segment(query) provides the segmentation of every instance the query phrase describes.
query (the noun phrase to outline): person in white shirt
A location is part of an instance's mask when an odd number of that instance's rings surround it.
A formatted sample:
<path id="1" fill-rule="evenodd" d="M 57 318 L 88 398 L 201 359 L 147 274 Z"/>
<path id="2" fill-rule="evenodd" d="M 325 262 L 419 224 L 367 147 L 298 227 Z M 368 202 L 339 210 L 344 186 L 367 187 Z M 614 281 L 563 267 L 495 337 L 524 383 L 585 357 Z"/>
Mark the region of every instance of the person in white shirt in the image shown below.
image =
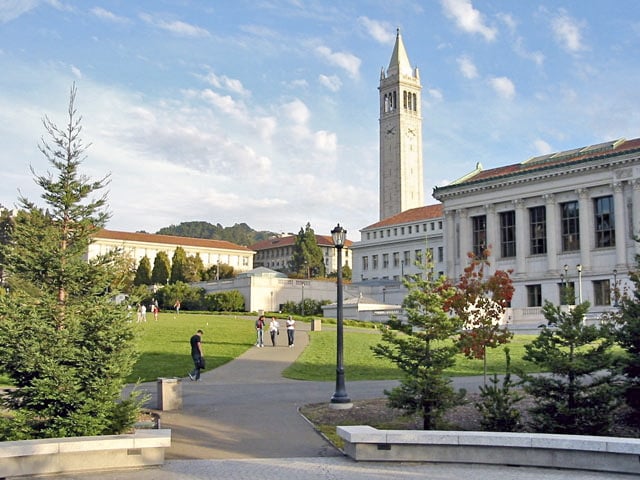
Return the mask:
<path id="1" fill-rule="evenodd" d="M 275 347 L 277 342 L 277 335 L 279 335 L 279 323 L 274 316 L 272 318 L 269 325 L 269 332 L 272 343 L 272 346 Z"/>
<path id="2" fill-rule="evenodd" d="M 294 342 L 295 324 L 295 320 L 290 316 L 289 316 L 286 322 L 287 333 L 288 337 L 288 344 L 289 348 L 295 347 L 294 346 Z"/>

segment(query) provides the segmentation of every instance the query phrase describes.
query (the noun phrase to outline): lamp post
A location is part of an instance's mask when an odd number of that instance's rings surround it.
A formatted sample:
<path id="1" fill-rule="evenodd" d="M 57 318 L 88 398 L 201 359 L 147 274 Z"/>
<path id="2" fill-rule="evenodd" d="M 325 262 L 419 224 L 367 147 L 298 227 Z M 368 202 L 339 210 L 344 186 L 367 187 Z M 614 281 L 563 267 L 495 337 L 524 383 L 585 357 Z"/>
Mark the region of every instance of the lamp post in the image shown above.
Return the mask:
<path id="1" fill-rule="evenodd" d="M 579 263 L 576 267 L 578 272 L 579 284 L 578 286 L 579 290 L 579 303 L 582 304 L 582 265 L 580 264 Z"/>
<path id="2" fill-rule="evenodd" d="M 343 301 L 342 278 L 342 249 L 345 243 L 346 237 L 346 231 L 339 224 L 331 231 L 333 242 L 337 251 L 337 343 L 336 388 L 330 402 L 330 407 L 337 409 L 347 409 L 352 407 L 352 403 L 347 394 L 345 384 L 343 358 Z"/>
<path id="3" fill-rule="evenodd" d="M 561 281 L 560 286 L 560 305 L 564 305 L 565 304 L 566 290 L 565 277 L 563 273 L 561 273 L 560 276 Z"/>
<path id="4" fill-rule="evenodd" d="M 569 280 L 568 268 L 569 268 L 567 264 L 565 264 L 563 268 L 564 268 L 564 272 L 565 286 L 564 293 L 565 301 L 567 305 L 570 305 L 575 303 L 575 295 L 572 288 L 572 294 L 574 298 L 571 302 L 570 304 L 569 301 L 569 292 L 568 288 L 570 287 Z"/>
<path id="5" fill-rule="evenodd" d="M 614 291 L 613 289 L 614 297 L 614 307 L 619 307 L 618 300 L 617 280 L 617 269 L 613 269 L 614 281 Z"/>

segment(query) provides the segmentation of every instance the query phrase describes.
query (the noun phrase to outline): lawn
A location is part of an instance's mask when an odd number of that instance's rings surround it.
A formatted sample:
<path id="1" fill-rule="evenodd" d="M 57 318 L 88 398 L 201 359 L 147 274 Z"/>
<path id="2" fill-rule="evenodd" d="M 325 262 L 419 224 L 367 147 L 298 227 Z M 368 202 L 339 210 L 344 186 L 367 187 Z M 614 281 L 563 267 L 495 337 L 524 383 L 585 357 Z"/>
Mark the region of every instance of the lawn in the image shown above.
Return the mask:
<path id="1" fill-rule="evenodd" d="M 375 357 L 370 348 L 382 340 L 379 331 L 368 329 L 356 329 L 350 328 L 344 331 L 344 362 L 346 378 L 350 381 L 367 380 L 388 380 L 400 378 L 401 372 L 388 360 Z M 317 332 L 310 332 L 310 344 L 295 363 L 284 371 L 284 377 L 303 380 L 326 381 L 335 379 L 336 357 L 336 336 L 335 329 Z M 516 335 L 509 345 L 513 367 L 519 367 L 531 372 L 537 371 L 535 366 L 523 361 L 524 345 L 534 339 L 536 335 Z M 460 355 L 456 359 L 456 365 L 445 372 L 451 376 L 483 375 L 483 362 L 479 360 L 469 360 Z M 487 360 L 487 371 L 490 376 L 494 373 L 503 374 L 505 359 L 502 347 L 488 351 Z"/>
<path id="2" fill-rule="evenodd" d="M 184 377 L 193 367 L 190 351 L 189 339 L 199 328 L 205 332 L 202 338 L 207 371 L 226 363 L 242 354 L 255 343 L 254 319 L 249 317 L 181 312 L 178 316 L 174 312 L 159 313 L 159 320 L 154 322 L 152 314 L 147 314 L 148 321 L 138 325 L 140 337 L 139 345 L 140 357 L 127 381 L 132 383 L 139 380 L 143 382 L 154 381 L 159 377 Z"/>

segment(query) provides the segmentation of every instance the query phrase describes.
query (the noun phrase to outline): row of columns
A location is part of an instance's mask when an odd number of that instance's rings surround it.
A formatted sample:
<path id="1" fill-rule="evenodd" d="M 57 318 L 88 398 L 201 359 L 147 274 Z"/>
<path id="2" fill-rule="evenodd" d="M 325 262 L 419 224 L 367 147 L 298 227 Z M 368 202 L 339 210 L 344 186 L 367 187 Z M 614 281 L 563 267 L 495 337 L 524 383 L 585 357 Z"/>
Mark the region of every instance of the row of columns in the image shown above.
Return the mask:
<path id="1" fill-rule="evenodd" d="M 457 278 L 467 263 L 467 253 L 472 251 L 472 236 L 469 209 L 445 210 L 445 235 L 447 274 Z M 633 232 L 628 232 L 625 217 L 624 184 L 618 181 L 613 186 L 615 233 L 615 263 L 617 268 L 625 269 L 627 265 L 626 250 L 628 244 L 627 240 L 640 233 L 640 178 L 629 182 L 632 187 L 632 203 L 627 210 L 631 212 L 630 225 Z M 591 267 L 591 252 L 594 247 L 595 231 L 593 202 L 586 187 L 576 191 L 579 205 L 580 252 L 580 263 L 587 272 Z M 546 206 L 546 223 L 547 259 L 549 271 L 559 271 L 558 255 L 566 252 L 561 252 L 561 229 L 557 197 L 553 194 L 544 194 L 543 198 Z M 526 273 L 526 259 L 529 254 L 529 219 L 527 215 L 525 203 L 521 198 L 513 201 L 516 223 L 516 244 L 515 273 Z M 494 204 L 485 205 L 487 244 L 492 246 L 489 262 L 495 266 L 495 259 L 500 257 L 501 244 L 499 218 Z M 640 254 L 640 242 L 635 242 L 635 253 Z"/>

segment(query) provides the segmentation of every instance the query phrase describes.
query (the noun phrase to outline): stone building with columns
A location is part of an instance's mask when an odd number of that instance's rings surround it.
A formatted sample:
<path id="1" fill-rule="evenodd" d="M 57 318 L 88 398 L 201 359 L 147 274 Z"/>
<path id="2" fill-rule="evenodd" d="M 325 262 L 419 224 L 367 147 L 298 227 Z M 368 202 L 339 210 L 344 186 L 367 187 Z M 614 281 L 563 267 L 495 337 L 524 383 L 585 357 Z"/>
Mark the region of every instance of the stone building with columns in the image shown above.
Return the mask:
<path id="1" fill-rule="evenodd" d="M 607 311 L 617 302 L 621 293 L 628 287 L 629 271 L 636 266 L 635 256 L 640 254 L 640 244 L 634 240 L 640 233 L 640 139 L 618 140 L 537 157 L 515 164 L 483 171 L 481 164 L 471 173 L 448 185 L 434 189 L 434 197 L 442 202 L 444 221 L 444 238 L 447 276 L 457 278 L 468 263 L 468 251 L 480 256 L 488 250 L 492 269 L 511 270 L 515 288 L 512 304 L 514 318 L 520 321 L 540 316 L 540 308 L 546 299 L 556 304 L 589 301 L 594 315 Z"/>

